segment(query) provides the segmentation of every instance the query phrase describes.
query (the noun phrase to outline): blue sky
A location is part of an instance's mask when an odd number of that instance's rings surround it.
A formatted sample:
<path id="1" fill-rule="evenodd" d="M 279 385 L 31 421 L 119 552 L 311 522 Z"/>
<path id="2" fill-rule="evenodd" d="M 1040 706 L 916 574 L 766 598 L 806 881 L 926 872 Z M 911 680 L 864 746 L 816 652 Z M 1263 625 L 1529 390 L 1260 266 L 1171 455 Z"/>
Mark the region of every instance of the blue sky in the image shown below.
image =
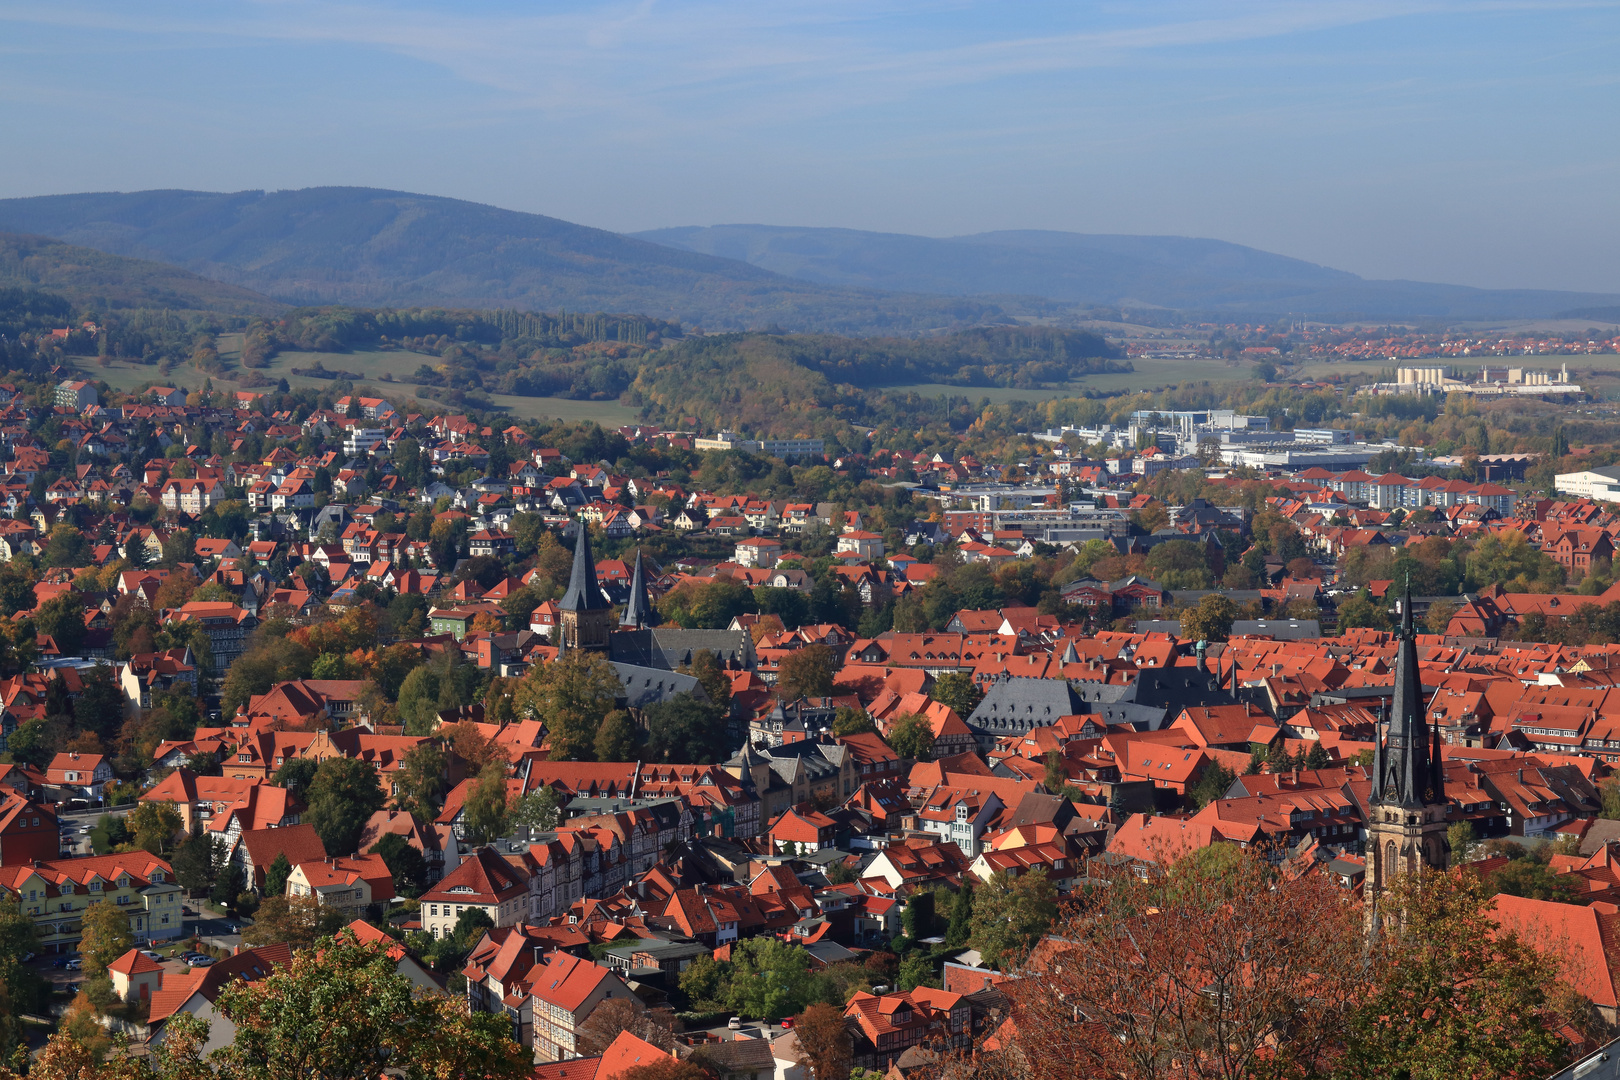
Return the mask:
<path id="1" fill-rule="evenodd" d="M 1364 274 L 1484 285 L 1620 291 L 1620 14 L 1615 3 L 1408 2 L 936 3 L 769 0 L 754 3 L 224 2 L 0 1 L 0 196 L 173 187 L 221 191 L 352 183 L 455 196 L 619 230 L 731 222 L 837 226 L 942 236 L 1006 228 L 1193 235 L 1236 241 Z"/>

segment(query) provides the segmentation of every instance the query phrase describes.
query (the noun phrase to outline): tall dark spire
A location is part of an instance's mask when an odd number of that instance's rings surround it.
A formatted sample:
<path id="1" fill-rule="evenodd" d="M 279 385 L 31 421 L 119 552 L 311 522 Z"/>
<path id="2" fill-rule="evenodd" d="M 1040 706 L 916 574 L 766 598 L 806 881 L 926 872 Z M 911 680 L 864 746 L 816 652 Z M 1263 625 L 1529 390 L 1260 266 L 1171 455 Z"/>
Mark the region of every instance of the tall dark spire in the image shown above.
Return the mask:
<path id="1" fill-rule="evenodd" d="M 1401 618 L 1391 714 L 1384 739 L 1378 747 L 1377 760 L 1378 773 L 1374 781 L 1373 797 L 1407 808 L 1421 807 L 1439 799 L 1438 764 L 1431 755 L 1430 736 L 1421 689 L 1409 579 L 1401 600 Z"/>
<path id="2" fill-rule="evenodd" d="M 619 624 L 624 627 L 638 629 L 655 626 L 659 616 L 650 601 L 645 582 L 642 551 L 638 547 L 628 600 Z"/>
<path id="3" fill-rule="evenodd" d="M 583 520 L 576 522 L 576 543 L 572 568 L 568 589 L 559 604 L 560 611 L 578 612 L 611 609 L 611 603 L 600 587 L 591 553 L 587 524 Z"/>

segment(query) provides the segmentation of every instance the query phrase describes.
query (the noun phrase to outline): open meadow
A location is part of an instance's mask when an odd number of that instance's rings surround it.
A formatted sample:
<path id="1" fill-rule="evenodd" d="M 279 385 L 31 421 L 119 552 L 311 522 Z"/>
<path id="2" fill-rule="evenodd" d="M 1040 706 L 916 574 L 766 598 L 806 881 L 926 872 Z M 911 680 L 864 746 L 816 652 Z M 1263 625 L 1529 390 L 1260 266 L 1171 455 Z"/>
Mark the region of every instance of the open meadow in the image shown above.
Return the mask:
<path id="1" fill-rule="evenodd" d="M 888 392 L 915 392 L 924 396 L 963 396 L 975 401 L 987 399 L 994 404 L 1016 401 L 1036 402 L 1084 394 L 1087 390 L 1108 392 L 1146 390 L 1196 381 L 1242 381 L 1250 377 L 1252 365 L 1228 363 L 1209 359 L 1172 359 L 1132 358 L 1136 371 L 1087 375 L 1061 386 L 1039 389 L 1028 389 L 1001 387 L 968 387 L 938 383 L 920 383 L 880 388 Z"/>
<path id="2" fill-rule="evenodd" d="M 361 374 L 361 380 L 386 396 L 392 390 L 402 398 L 416 398 L 414 375 L 420 364 L 439 364 L 440 357 L 403 350 L 358 350 L 350 352 L 281 352 L 260 373 L 272 381 L 285 378 L 291 388 L 330 387 L 333 381 L 292 374 L 294 368 L 307 369 L 319 364 L 330 370 Z M 490 394 L 495 406 L 519 418 L 561 418 L 568 421 L 593 421 L 607 428 L 635 422 L 638 411 L 615 401 L 578 401 L 562 398 L 530 397 Z M 207 376 L 186 364 L 173 368 L 167 376 L 160 376 L 156 366 L 115 361 L 105 369 L 90 363 L 84 369 L 114 388 L 128 392 L 150 384 L 179 386 L 189 391 L 199 389 Z M 239 365 L 241 334 L 219 335 L 219 353 L 228 370 L 214 379 L 216 384 L 229 385 L 243 372 Z M 392 381 L 381 379 L 386 373 Z"/>

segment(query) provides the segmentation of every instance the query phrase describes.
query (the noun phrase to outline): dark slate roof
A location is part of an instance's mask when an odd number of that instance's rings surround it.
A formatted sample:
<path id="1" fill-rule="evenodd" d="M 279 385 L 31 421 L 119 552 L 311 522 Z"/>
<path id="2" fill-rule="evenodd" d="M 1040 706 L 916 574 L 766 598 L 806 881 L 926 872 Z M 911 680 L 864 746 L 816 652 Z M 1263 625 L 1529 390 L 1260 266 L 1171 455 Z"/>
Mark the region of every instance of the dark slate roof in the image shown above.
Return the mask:
<path id="1" fill-rule="evenodd" d="M 1320 621 L 1309 619 L 1300 620 L 1288 619 L 1276 620 L 1236 620 L 1232 625 L 1231 632 L 1232 636 L 1266 636 L 1278 640 L 1300 640 L 1321 638 Z"/>
<path id="2" fill-rule="evenodd" d="M 576 544 L 568 589 L 559 603 L 559 610 L 573 612 L 608 609 L 612 606 L 608 597 L 600 587 L 591 553 L 588 527 L 582 522 L 576 525 Z"/>
<path id="3" fill-rule="evenodd" d="M 1077 714 L 1085 710 L 1066 680 L 1022 677 L 1009 677 L 995 682 L 966 722 L 974 731 L 992 738 L 1021 733 L 1055 723 L 1061 716 Z"/>
<path id="4" fill-rule="evenodd" d="M 651 602 L 646 589 L 642 551 L 638 548 L 632 577 L 629 587 L 625 609 L 620 621 L 621 626 L 635 628 L 655 626 L 659 621 L 658 613 Z"/>
<path id="5" fill-rule="evenodd" d="M 685 693 L 704 701 L 708 699 L 700 681 L 695 677 L 660 668 L 645 667 L 614 661 L 614 666 L 624 687 L 624 699 L 628 708 L 642 708 L 669 700 L 678 694 Z"/>
<path id="6" fill-rule="evenodd" d="M 755 665 L 751 636 L 747 630 L 689 630 L 677 628 L 657 628 L 614 632 L 610 638 L 610 656 L 613 661 L 671 670 L 690 664 L 696 653 L 707 650 L 716 653 L 722 664 L 751 668 Z"/>

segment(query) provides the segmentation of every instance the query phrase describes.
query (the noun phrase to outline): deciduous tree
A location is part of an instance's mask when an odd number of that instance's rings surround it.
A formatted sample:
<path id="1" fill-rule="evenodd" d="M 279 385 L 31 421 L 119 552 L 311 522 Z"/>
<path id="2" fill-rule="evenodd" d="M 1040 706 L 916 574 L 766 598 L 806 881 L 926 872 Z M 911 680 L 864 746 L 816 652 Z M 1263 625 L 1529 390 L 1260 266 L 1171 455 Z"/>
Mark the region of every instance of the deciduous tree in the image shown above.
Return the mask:
<path id="1" fill-rule="evenodd" d="M 794 1031 L 805 1059 L 816 1080 L 848 1080 L 853 1056 L 853 1041 L 840 1009 L 830 1004 L 818 1003 L 809 1006 L 795 1018 Z"/>
<path id="2" fill-rule="evenodd" d="M 383 806 L 386 797 L 374 766 L 369 762 L 354 758 L 332 757 L 320 763 L 310 784 L 305 799 L 308 807 L 306 820 L 314 827 L 329 855 L 347 855 L 355 851 L 362 830 L 372 814 Z"/>
<path id="3" fill-rule="evenodd" d="M 1378 1080 L 1449 1080 L 1454 1077 L 1490 1076 L 1510 1080 L 1540 1079 L 1557 1071 L 1569 1057 L 1569 1047 L 1559 1031 L 1587 1007 L 1560 986 L 1561 966 L 1493 918 L 1489 887 L 1465 867 L 1447 871 L 1395 877 L 1380 898 L 1380 912 L 1387 914 L 1371 957 L 1371 993 L 1351 1017 L 1347 1032 L 1347 1074 Z M 1322 935 L 1313 932 L 1308 937 L 1323 948 Z"/>
<path id="4" fill-rule="evenodd" d="M 1063 1080 L 1119 1075 L 1151 1080 L 1328 1074 L 1344 1025 L 1363 988 L 1358 911 L 1324 874 L 1307 874 L 1295 880 L 1279 880 L 1264 859 L 1243 853 L 1239 864 L 1207 873 L 1111 873 L 1098 902 L 1067 915 L 1030 966 L 1027 977 L 1007 984 L 1018 1034 L 1017 1048 L 1033 1075 Z M 980 927 L 986 899 L 983 889 L 976 898 L 975 927 Z"/>
<path id="5" fill-rule="evenodd" d="M 973 901 L 971 942 L 988 964 L 1006 970 L 1021 962 L 1041 936 L 1047 932 L 1057 914 L 1056 891 L 1044 869 L 1038 867 L 1016 877 L 1009 877 L 1005 872 L 997 873 L 977 888 Z"/>
<path id="6" fill-rule="evenodd" d="M 481 772 L 468 793 L 464 807 L 464 824 L 470 841 L 476 845 L 489 843 L 505 835 L 508 830 L 509 821 L 507 809 L 508 793 L 505 765 L 492 762 Z"/>
<path id="7" fill-rule="evenodd" d="M 1217 592 L 1203 597 L 1196 607 L 1182 613 L 1180 620 L 1183 637 L 1194 641 L 1225 642 L 1230 635 L 1232 626 L 1238 615 L 1237 606 L 1227 597 Z"/>
<path id="8" fill-rule="evenodd" d="M 134 941 L 128 916 L 122 907 L 103 898 L 90 904 L 84 913 L 81 922 L 81 937 L 79 948 L 83 958 L 83 971 L 87 980 L 103 976 L 108 965 L 133 947 Z"/>
<path id="9" fill-rule="evenodd" d="M 930 692 L 931 699 L 948 706 L 964 719 L 971 715 L 983 698 L 983 693 L 969 674 L 960 672 L 947 672 L 937 677 Z"/>
<path id="10" fill-rule="evenodd" d="M 888 741 L 892 749 L 902 758 L 917 760 L 928 760 L 931 756 L 935 739 L 931 724 L 926 717 L 919 713 L 906 713 L 892 720 L 888 735 Z"/>
<path id="11" fill-rule="evenodd" d="M 780 662 L 777 686 L 779 696 L 784 700 L 793 700 L 801 697 L 820 698 L 832 695 L 835 676 L 835 656 L 829 647 L 817 644 L 804 647 L 787 653 Z"/>
<path id="12" fill-rule="evenodd" d="M 560 661 L 535 665 L 514 691 L 513 709 L 519 716 L 539 718 L 546 723 L 552 745 L 551 760 L 594 760 L 594 740 L 599 727 L 624 690 L 617 672 L 601 655 L 572 649 Z"/>
<path id="13" fill-rule="evenodd" d="M 673 1032 L 674 1013 L 666 1009 L 650 1010 L 629 998 L 607 998 L 594 1008 L 578 1029 L 578 1053 L 588 1057 L 602 1054 L 622 1032 L 626 1032 L 666 1051 L 672 1050 L 675 1044 Z"/>
<path id="14" fill-rule="evenodd" d="M 291 1080 L 316 1076 L 325 1080 L 371 1080 L 385 1072 L 412 1080 L 447 1080 L 464 1077 L 509 1080 L 528 1077 L 533 1067 L 528 1054 L 510 1038 L 511 1025 L 503 1015 L 468 1012 L 465 1002 L 441 994 L 423 993 L 396 969 L 390 942 L 360 942 L 346 931 L 317 949 L 300 950 L 260 981 L 231 980 L 220 991 L 215 1007 L 236 1026 L 234 1042 L 219 1053 L 226 1071 L 242 1080 Z"/>

